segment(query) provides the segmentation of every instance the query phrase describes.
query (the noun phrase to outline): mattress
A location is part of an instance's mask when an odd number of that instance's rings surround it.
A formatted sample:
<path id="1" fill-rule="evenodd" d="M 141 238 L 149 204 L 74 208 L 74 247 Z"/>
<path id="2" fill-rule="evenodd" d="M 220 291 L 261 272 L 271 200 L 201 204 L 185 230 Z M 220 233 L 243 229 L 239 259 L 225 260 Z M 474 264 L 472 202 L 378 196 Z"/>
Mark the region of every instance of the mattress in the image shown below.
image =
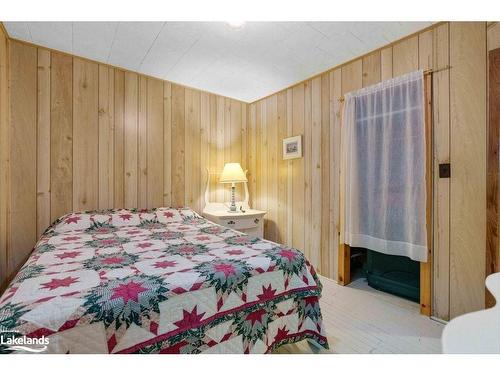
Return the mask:
<path id="1" fill-rule="evenodd" d="M 29 345 L 6 345 L 6 335 L 17 338 L 45 339 L 34 351 L 45 353 L 269 353 L 279 346 L 308 338 L 327 348 L 327 341 L 323 326 L 319 302 L 321 286 L 314 269 L 300 251 L 223 227 L 204 219 L 188 208 L 160 208 L 148 210 L 113 210 L 70 213 L 56 220 L 41 237 L 29 258 L 0 299 L 0 328 L 5 342 L 0 349 L 4 352 L 23 352 L 30 350 Z"/>

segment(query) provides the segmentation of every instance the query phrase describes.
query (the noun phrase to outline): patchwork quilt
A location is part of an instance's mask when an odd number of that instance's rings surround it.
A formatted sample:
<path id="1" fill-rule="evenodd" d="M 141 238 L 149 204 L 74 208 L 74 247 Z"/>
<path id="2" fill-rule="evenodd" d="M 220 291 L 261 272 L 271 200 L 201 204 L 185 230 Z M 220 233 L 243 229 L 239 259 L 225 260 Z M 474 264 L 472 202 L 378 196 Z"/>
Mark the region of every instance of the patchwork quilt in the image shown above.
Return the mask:
<path id="1" fill-rule="evenodd" d="M 189 209 L 158 208 L 150 210 L 113 210 L 73 213 L 63 216 L 51 225 L 37 243 L 30 257 L 0 299 L 0 332 L 31 338 L 48 337 L 48 343 L 43 351 L 49 353 L 267 353 L 281 345 L 309 338 L 328 348 L 319 305 L 321 285 L 312 266 L 300 251 L 222 227 L 204 219 Z M 3 344 L 0 351 L 15 352 L 15 348 Z"/>

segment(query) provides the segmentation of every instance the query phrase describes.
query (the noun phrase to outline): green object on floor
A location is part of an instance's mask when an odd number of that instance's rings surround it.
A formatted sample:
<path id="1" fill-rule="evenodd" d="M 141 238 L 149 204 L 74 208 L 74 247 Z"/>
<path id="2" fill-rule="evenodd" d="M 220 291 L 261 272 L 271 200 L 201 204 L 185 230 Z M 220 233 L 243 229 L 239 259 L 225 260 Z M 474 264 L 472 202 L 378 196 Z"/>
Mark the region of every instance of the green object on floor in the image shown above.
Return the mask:
<path id="1" fill-rule="evenodd" d="M 367 249 L 367 258 L 364 269 L 368 283 L 373 288 L 411 300 L 418 303 L 420 299 L 420 266 L 419 262 L 414 261 L 407 257 L 402 256 L 388 255 Z"/>

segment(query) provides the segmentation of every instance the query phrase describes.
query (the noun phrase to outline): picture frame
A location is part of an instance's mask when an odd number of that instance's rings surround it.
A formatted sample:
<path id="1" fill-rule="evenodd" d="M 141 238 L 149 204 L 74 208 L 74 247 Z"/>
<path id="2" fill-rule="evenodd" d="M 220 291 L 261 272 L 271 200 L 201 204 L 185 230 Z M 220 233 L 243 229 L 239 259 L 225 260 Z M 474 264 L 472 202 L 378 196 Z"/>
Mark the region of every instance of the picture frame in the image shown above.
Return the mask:
<path id="1" fill-rule="evenodd" d="M 283 160 L 287 160 L 294 159 L 302 157 L 302 135 L 290 137 L 283 139 Z"/>

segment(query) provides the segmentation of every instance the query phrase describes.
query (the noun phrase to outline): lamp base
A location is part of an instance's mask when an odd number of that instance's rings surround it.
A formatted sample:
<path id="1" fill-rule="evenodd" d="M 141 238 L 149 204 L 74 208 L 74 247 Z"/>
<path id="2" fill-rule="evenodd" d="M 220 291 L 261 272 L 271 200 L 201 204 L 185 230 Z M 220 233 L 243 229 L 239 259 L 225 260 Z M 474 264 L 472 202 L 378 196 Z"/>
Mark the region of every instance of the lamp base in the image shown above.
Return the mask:
<path id="1" fill-rule="evenodd" d="M 235 202 L 235 185 L 236 184 L 232 183 L 231 190 L 231 204 L 229 208 L 229 212 L 236 212 L 237 210 Z"/>

